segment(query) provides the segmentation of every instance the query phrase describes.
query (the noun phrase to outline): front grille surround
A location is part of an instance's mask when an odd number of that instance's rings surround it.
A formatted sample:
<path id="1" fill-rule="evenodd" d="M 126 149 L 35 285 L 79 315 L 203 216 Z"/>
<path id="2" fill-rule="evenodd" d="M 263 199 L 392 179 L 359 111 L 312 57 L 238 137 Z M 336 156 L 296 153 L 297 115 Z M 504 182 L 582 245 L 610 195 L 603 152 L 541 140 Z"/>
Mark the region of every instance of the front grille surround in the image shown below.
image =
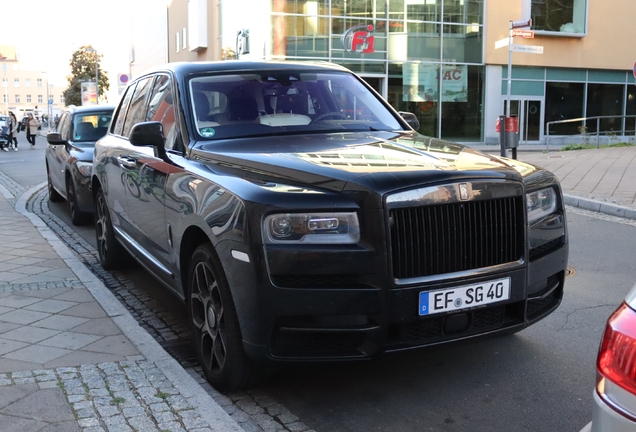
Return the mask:
<path id="1" fill-rule="evenodd" d="M 518 265 L 523 263 L 525 258 L 526 230 L 525 204 L 521 185 L 515 182 L 486 182 L 468 183 L 464 182 L 396 194 L 387 200 L 393 278 L 396 282 L 416 278 L 434 277 L 438 275 L 462 272 L 509 264 Z M 470 193 L 467 199 L 462 200 L 459 191 L 461 183 L 464 190 L 468 189 Z"/>

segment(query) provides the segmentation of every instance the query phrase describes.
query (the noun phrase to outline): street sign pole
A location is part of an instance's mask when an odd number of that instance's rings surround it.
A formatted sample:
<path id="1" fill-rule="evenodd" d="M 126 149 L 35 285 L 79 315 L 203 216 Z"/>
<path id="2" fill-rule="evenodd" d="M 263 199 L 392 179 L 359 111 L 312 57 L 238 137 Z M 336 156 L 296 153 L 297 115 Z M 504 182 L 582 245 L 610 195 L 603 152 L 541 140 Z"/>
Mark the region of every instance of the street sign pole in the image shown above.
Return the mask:
<path id="1" fill-rule="evenodd" d="M 510 21 L 509 25 L 508 46 L 508 58 L 507 81 L 507 104 L 506 109 L 504 114 L 506 118 L 510 117 L 511 107 L 511 80 L 512 58 L 512 53 L 513 35 L 512 31 L 513 29 L 513 21 Z M 507 157 L 507 146 L 505 140 L 505 132 L 500 135 L 501 144 L 500 142 L 500 155 L 503 157 Z M 502 131 L 506 127 L 502 125 Z"/>

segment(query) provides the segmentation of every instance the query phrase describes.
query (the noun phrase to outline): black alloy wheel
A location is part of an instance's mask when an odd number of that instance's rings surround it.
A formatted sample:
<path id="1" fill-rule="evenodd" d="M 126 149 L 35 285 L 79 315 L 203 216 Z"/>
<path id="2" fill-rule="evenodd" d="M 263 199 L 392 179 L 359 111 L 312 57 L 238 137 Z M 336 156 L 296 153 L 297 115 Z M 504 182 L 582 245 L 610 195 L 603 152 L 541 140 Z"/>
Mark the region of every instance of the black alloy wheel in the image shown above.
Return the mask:
<path id="1" fill-rule="evenodd" d="M 99 256 L 102 267 L 106 270 L 110 270 L 118 268 L 122 259 L 123 249 L 115 238 L 109 211 L 103 190 L 99 187 L 95 199 L 95 231 Z"/>
<path id="2" fill-rule="evenodd" d="M 72 223 L 77 226 L 86 223 L 88 216 L 85 212 L 80 211 L 78 207 L 77 198 L 73 181 L 73 179 L 68 174 L 66 181 L 67 201 L 69 208 Z"/>
<path id="3" fill-rule="evenodd" d="M 241 389 L 255 384 L 264 377 L 263 371 L 250 361 L 243 350 L 241 334 L 238 319 L 230 289 L 216 254 L 210 244 L 205 244 L 198 247 L 193 253 L 189 268 L 189 295 L 187 299 L 195 348 L 205 376 L 213 386 L 222 391 L 231 391 Z"/>
<path id="4" fill-rule="evenodd" d="M 52 202 L 60 202 L 64 199 L 54 188 L 52 184 L 51 176 L 49 168 L 47 163 L 47 184 L 49 196 L 49 200 Z"/>

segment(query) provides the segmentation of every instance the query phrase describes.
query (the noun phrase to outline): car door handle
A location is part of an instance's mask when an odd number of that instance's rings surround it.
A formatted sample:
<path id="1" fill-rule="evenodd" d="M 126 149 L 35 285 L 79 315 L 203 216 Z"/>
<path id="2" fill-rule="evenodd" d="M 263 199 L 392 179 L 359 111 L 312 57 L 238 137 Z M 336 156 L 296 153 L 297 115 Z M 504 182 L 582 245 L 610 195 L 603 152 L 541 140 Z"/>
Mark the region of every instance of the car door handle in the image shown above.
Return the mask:
<path id="1" fill-rule="evenodd" d="M 125 157 L 117 157 L 117 159 L 119 163 L 122 168 L 136 168 L 137 164 L 137 160 L 135 158 Z"/>

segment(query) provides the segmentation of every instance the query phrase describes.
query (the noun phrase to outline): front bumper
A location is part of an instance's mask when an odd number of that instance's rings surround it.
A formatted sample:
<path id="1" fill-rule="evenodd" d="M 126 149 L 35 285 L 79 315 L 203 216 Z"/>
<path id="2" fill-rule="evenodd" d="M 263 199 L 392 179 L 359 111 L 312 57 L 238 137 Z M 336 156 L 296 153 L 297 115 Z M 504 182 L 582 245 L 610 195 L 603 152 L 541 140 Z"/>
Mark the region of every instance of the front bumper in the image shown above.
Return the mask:
<path id="1" fill-rule="evenodd" d="M 325 269 L 348 269 L 349 276 L 337 278 L 317 274 L 315 267 L 308 267 L 295 278 L 268 277 L 269 271 L 262 272 L 261 277 L 250 278 L 248 271 L 234 271 L 229 274 L 231 286 L 252 287 L 249 292 L 235 293 L 245 348 L 249 356 L 258 362 L 276 362 L 354 360 L 368 359 L 384 353 L 438 345 L 486 336 L 516 332 L 547 316 L 558 307 L 562 299 L 567 259 L 567 244 L 526 265 L 521 265 L 512 270 L 477 273 L 470 277 L 397 287 L 386 281 L 377 273 L 373 277 L 375 253 L 362 250 L 345 260 L 337 260 L 338 253 L 326 259 Z M 450 288 L 497 279 L 510 276 L 512 289 L 510 300 L 470 310 L 465 310 L 422 317 L 418 313 L 418 298 L 421 291 Z M 291 261 L 296 266 L 302 266 L 302 254 Z M 269 268 L 271 272 L 273 254 L 269 253 Z M 308 281 L 314 281 L 312 288 L 307 288 Z"/>

